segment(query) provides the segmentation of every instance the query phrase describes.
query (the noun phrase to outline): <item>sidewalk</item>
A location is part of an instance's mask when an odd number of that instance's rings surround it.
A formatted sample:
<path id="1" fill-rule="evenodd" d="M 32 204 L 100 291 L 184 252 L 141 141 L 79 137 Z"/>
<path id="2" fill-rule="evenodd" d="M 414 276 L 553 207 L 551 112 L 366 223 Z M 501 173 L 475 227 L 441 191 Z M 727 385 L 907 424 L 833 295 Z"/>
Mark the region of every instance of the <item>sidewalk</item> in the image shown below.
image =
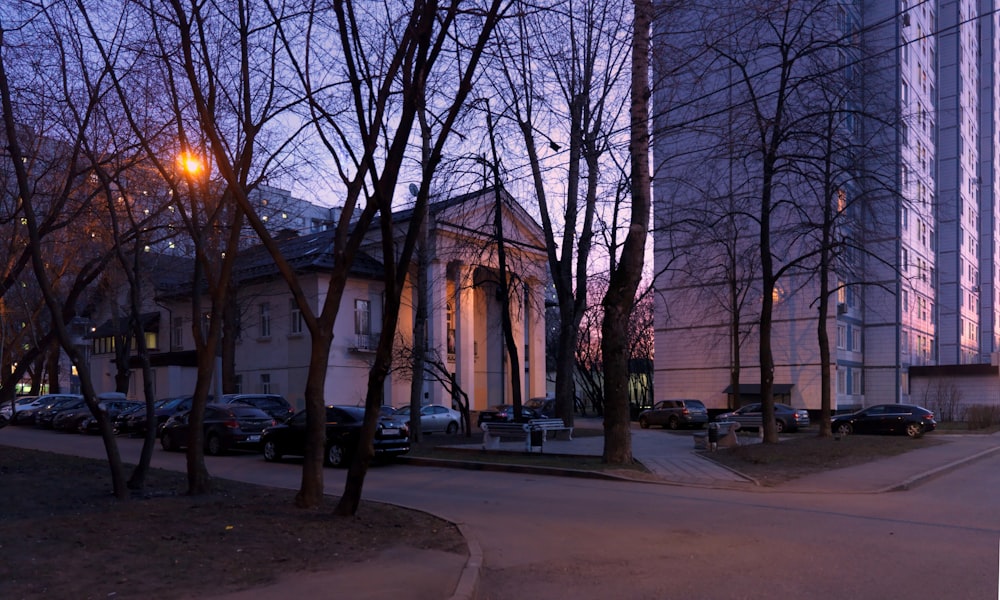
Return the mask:
<path id="1" fill-rule="evenodd" d="M 755 491 L 805 493 L 877 493 L 908 489 L 947 471 L 1000 450 L 1000 434 L 930 434 L 943 443 L 855 466 L 830 470 L 805 476 L 768 488 L 759 487 L 751 478 L 725 467 L 694 451 L 693 437 L 685 433 L 669 432 L 658 429 L 643 430 L 636 425 L 631 430 L 633 456 L 651 471 L 658 483 Z M 563 434 L 545 442 L 544 453 L 599 457 L 603 452 L 603 436 L 591 434 L 575 435 L 571 441 Z M 576 418 L 576 431 L 602 428 L 599 419 Z M 505 451 L 522 452 L 525 443 L 505 440 L 500 446 Z M 582 476 L 573 472 L 560 473 L 558 469 L 539 470 L 541 474 Z M 460 448 L 479 449 L 482 443 L 453 445 Z M 521 471 L 531 471 L 531 467 L 517 468 Z"/>

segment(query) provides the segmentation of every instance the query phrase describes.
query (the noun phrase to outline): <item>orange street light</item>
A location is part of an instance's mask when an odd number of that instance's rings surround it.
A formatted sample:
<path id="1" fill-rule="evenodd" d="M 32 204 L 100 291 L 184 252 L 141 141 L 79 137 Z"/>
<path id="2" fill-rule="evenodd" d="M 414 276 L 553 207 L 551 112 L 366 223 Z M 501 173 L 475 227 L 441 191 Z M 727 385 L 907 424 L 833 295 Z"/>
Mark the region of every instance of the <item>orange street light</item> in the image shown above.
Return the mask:
<path id="1" fill-rule="evenodd" d="M 178 158 L 178 162 L 182 169 L 190 176 L 195 176 L 203 172 L 204 169 L 204 165 L 201 159 L 196 155 L 189 152 L 182 152 Z"/>

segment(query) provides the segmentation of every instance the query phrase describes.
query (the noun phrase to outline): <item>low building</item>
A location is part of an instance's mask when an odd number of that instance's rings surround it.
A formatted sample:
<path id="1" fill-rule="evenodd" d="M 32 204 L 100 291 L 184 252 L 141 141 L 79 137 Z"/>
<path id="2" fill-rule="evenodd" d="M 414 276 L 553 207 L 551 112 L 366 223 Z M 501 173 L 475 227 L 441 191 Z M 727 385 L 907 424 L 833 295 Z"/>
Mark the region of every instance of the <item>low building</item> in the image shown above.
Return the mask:
<path id="1" fill-rule="evenodd" d="M 453 377 L 469 398 L 472 411 L 511 401 L 512 378 L 501 326 L 504 294 L 510 298 L 512 327 L 518 358 L 518 376 L 523 398 L 545 395 L 544 288 L 547 264 L 541 227 L 510 197 L 485 190 L 432 203 L 429 207 L 426 243 L 428 282 L 427 344 L 440 367 Z M 293 298 L 271 257 L 261 245 L 243 251 L 237 260 L 235 289 L 239 318 L 233 363 L 235 392 L 281 393 L 299 409 L 304 405 L 304 390 L 310 355 L 310 336 Z M 359 251 L 345 287 L 334 331 L 326 383 L 326 399 L 328 403 L 357 404 L 364 402 L 368 374 L 381 331 L 384 290 L 381 245 L 375 232 Z M 192 393 L 195 381 L 191 291 L 192 262 L 187 259 L 160 257 L 161 263 L 146 270 L 158 282 L 155 296 L 148 299 L 143 317 L 153 367 L 153 385 L 157 398 Z M 331 272 L 334 229 L 289 235 L 278 242 L 284 256 L 296 270 L 312 308 L 316 310 L 327 291 Z M 95 329 L 91 367 L 98 389 L 115 389 L 116 357 L 113 340 L 122 320 L 109 320 Z M 401 357 L 412 343 L 416 272 L 415 264 L 405 285 L 395 344 Z M 410 402 L 410 370 L 397 363 L 385 383 L 385 402 L 398 407 Z M 506 284 L 499 280 L 495 208 L 499 200 L 509 273 Z M 424 377 L 423 403 L 451 405 L 451 395 L 434 377 Z M 142 376 L 133 353 L 129 359 L 129 396 L 141 396 Z M 397 231 L 401 231 L 413 215 L 404 211 L 393 216 Z"/>

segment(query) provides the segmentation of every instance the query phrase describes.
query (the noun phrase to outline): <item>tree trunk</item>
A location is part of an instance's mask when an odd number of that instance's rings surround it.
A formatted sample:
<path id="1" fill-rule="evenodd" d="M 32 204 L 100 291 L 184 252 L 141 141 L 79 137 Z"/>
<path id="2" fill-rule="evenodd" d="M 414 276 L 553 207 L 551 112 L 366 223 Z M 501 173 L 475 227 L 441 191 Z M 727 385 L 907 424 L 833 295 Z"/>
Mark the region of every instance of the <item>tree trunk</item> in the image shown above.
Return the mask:
<path id="1" fill-rule="evenodd" d="M 324 462 L 326 421 L 325 398 L 325 385 L 332 339 L 332 327 L 321 327 L 311 334 L 311 345 L 310 360 L 304 393 L 306 416 L 307 439 L 299 489 L 295 497 L 295 505 L 301 508 L 316 508 L 322 504 L 324 493 Z"/>
<path id="2" fill-rule="evenodd" d="M 653 11 L 652 0 L 634 0 L 634 18 L 631 75 L 630 132 L 631 187 L 632 199 L 631 224 L 622 249 L 618 265 L 611 273 L 608 289 L 603 300 L 604 318 L 602 325 L 602 354 L 605 372 L 604 429 L 605 433 L 604 461 L 613 464 L 627 464 L 632 462 L 628 387 L 629 379 L 628 324 L 642 272 L 650 213 L 651 195 L 649 157 L 649 75 L 650 31 Z"/>

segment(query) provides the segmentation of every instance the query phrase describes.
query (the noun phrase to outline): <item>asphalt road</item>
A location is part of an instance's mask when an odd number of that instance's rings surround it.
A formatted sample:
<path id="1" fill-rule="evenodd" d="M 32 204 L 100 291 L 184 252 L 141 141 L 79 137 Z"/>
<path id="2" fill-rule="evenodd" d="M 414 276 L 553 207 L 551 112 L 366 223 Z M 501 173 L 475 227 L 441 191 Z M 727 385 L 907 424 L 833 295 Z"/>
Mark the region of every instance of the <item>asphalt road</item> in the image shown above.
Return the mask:
<path id="1" fill-rule="evenodd" d="M 365 498 L 419 508 L 457 522 L 483 547 L 483 564 L 478 597 L 483 600 L 501 600 L 534 597 L 588 599 L 627 598 L 671 599 L 850 598 L 976 599 L 997 597 L 1000 535 L 1000 456 L 992 455 L 909 491 L 880 494 L 796 494 L 776 492 L 751 492 L 394 465 L 371 469 L 366 481 Z M 269 465 L 256 455 L 208 458 L 211 475 L 296 489 L 300 473 L 294 464 Z M 0 442 L 104 457 L 99 439 L 9 428 L 0 432 Z M 154 452 L 154 466 L 183 469 L 183 455 Z M 326 470 L 326 490 L 338 495 L 343 487 L 344 471 Z M 138 440 L 120 440 L 126 461 L 138 455 Z"/>

